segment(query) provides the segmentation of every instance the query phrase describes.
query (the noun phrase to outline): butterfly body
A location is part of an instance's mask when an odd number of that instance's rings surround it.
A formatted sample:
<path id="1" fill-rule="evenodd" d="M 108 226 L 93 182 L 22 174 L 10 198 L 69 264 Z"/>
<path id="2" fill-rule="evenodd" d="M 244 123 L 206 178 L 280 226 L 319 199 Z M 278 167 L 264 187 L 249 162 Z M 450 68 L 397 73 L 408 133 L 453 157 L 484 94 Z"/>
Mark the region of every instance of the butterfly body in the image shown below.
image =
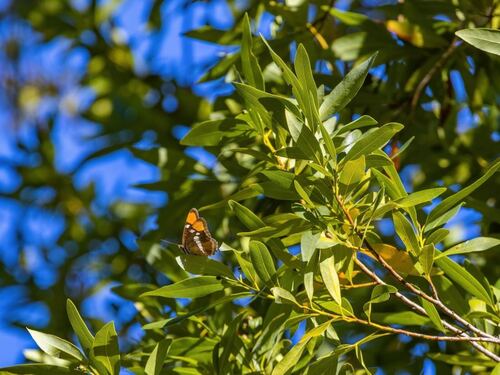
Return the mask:
<path id="1" fill-rule="evenodd" d="M 195 255 L 208 256 L 213 255 L 218 248 L 218 243 L 210 234 L 206 220 L 204 218 L 200 217 L 198 212 L 194 207 L 188 213 L 183 231 L 181 250 L 187 254 Z"/>

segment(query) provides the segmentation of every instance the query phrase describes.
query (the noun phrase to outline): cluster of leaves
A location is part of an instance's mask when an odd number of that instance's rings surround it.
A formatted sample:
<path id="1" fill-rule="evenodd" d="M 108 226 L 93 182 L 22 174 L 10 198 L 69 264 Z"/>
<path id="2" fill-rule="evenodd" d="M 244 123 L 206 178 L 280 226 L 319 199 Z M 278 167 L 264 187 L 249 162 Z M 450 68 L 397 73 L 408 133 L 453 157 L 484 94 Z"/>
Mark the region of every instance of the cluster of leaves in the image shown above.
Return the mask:
<path id="1" fill-rule="evenodd" d="M 54 337 L 32 332 L 42 351 L 65 360 L 72 356 L 71 364 L 27 365 L 6 369 L 14 373 L 61 370 L 76 367 L 91 373 L 116 374 L 120 365 L 137 373 L 300 373 L 313 374 L 347 372 L 363 369 L 370 373 L 378 365 L 372 340 L 384 341 L 384 347 L 398 347 L 399 358 L 391 358 L 394 368 L 403 368 L 410 350 L 399 339 L 400 334 L 431 343 L 446 342 L 445 352 L 436 345 L 428 355 L 446 368 L 446 363 L 481 371 L 494 368 L 498 360 L 499 291 L 472 262 L 458 264 L 448 256 L 493 250 L 500 240 L 483 236 L 442 251 L 437 250 L 449 233 L 443 226 L 460 210 L 463 200 L 487 182 L 500 167 L 500 162 L 492 162 L 480 178 L 446 197 L 426 214 L 421 208 L 447 191 L 444 187 L 435 187 L 407 193 L 393 162 L 399 155 L 383 149 L 404 126 L 393 121 L 382 125 L 366 114 L 346 123 L 334 116 L 352 102 L 376 59 L 375 55 L 354 67 L 327 95 L 324 86 L 317 87 L 307 51 L 301 43 L 296 50 L 293 71 L 263 39 L 253 39 L 248 18 L 244 18 L 241 54 L 241 82 L 234 84 L 243 104 L 212 119 L 195 125 L 181 142 L 186 145 L 219 146 L 221 168 L 216 175 L 224 189 L 224 198 L 199 209 L 208 214 L 229 208 L 231 213 L 216 233 L 225 241 L 221 247 L 223 261 L 182 254 L 173 246 L 165 252 L 153 239 L 140 240 L 140 250 L 150 265 L 173 281 L 167 285 L 126 283 L 113 289 L 119 296 L 134 301 L 145 335 L 133 350 L 118 357 L 116 337 L 112 324 L 104 325 L 93 338 L 70 302 L 69 317 L 88 359 L 75 347 Z M 293 96 L 269 92 L 260 63 L 255 56 L 257 40 L 265 47 Z M 391 243 L 380 236 L 377 225 L 382 219 L 392 222 L 399 240 Z M 299 255 L 290 250 L 299 245 Z M 228 178 L 238 174 L 238 181 Z"/>

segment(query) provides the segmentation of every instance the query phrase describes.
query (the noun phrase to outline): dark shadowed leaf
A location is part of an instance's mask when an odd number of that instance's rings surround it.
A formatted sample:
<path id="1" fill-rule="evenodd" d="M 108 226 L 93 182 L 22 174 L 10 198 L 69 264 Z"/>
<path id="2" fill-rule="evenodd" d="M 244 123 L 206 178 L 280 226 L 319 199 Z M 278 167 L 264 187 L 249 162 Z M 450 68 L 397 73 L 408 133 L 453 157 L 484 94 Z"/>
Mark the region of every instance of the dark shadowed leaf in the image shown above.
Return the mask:
<path id="1" fill-rule="evenodd" d="M 106 373 L 112 375 L 118 375 L 120 368 L 120 354 L 118 344 L 118 338 L 113 321 L 106 324 L 96 333 L 94 342 L 92 348 L 90 357 L 92 364 L 100 370 L 105 369 Z"/>

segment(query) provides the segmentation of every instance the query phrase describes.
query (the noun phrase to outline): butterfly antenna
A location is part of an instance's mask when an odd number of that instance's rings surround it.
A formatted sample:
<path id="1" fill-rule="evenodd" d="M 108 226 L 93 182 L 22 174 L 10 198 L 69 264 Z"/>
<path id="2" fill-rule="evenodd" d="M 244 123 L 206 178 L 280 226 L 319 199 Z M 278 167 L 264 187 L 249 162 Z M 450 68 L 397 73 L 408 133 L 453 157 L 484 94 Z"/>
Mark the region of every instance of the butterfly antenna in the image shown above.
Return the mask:
<path id="1" fill-rule="evenodd" d="M 165 247 L 169 245 L 176 245 L 177 247 L 178 243 L 162 239 L 163 240 L 160 240 L 161 245 L 165 246 Z"/>

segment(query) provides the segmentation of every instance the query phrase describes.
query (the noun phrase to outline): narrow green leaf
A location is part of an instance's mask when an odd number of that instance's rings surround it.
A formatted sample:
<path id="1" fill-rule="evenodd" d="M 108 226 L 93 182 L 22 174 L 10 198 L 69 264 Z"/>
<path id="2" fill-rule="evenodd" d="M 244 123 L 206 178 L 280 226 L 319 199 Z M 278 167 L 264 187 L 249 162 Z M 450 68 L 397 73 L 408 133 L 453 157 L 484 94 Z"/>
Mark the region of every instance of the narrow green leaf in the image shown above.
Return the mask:
<path id="1" fill-rule="evenodd" d="M 406 217 L 401 213 L 397 211 L 393 213 L 393 220 L 395 228 L 397 234 L 404 244 L 407 250 L 416 256 L 418 256 L 420 252 L 419 242 L 412 225 Z"/>
<path id="2" fill-rule="evenodd" d="M 500 167 L 500 160 L 491 165 L 490 167 L 483 176 L 482 176 L 477 180 L 461 190 L 440 202 L 431 212 L 427 218 L 426 225 L 432 222 L 442 216 L 458 204 L 465 198 L 486 182 Z"/>
<path id="3" fill-rule="evenodd" d="M 430 323 L 430 319 L 419 314 L 415 313 L 411 311 L 400 311 L 402 312 L 380 313 L 371 313 L 371 320 L 379 323 L 390 324 L 394 324 L 410 326 L 422 326 Z"/>
<path id="4" fill-rule="evenodd" d="M 362 63 L 354 67 L 334 89 L 325 97 L 323 102 L 320 107 L 320 117 L 323 122 L 325 120 L 333 114 L 341 110 L 355 97 L 362 85 L 376 57 L 376 53 Z"/>
<path id="5" fill-rule="evenodd" d="M 450 232 L 448 229 L 442 228 L 440 228 L 428 235 L 428 236 L 425 241 L 426 244 L 432 244 L 436 245 L 446 238 Z"/>
<path id="6" fill-rule="evenodd" d="M 293 346 L 293 347 L 281 360 L 274 368 L 271 375 L 284 375 L 292 368 L 294 367 L 299 360 L 306 346 L 310 339 L 308 339 L 300 342 Z"/>
<path id="7" fill-rule="evenodd" d="M 175 298 L 197 298 L 205 296 L 224 289 L 221 281 L 214 276 L 197 276 L 199 277 L 187 278 L 173 284 L 164 286 L 153 291 L 147 292 L 142 294 L 141 297 L 152 297 Z"/>
<path id="8" fill-rule="evenodd" d="M 270 281 L 276 272 L 276 271 L 273 259 L 266 246 L 262 242 L 256 241 L 251 241 L 249 246 L 250 252 L 250 256 L 253 265 L 258 276 L 266 283 Z"/>
<path id="9" fill-rule="evenodd" d="M 94 342 L 92 348 L 90 357 L 92 364 L 97 366 L 99 370 L 102 366 L 106 371 L 107 374 L 114 375 L 118 375 L 120 368 L 120 357 L 117 334 L 113 322 L 110 322 L 106 324 L 96 333 Z"/>
<path id="10" fill-rule="evenodd" d="M 311 160 L 314 160 L 321 164 L 320 156 L 320 150 L 318 141 L 310 129 L 292 113 L 286 110 L 285 114 L 287 122 L 288 127 L 291 135 L 294 141 L 296 146 L 300 148 L 303 152 L 311 158 Z"/>
<path id="11" fill-rule="evenodd" d="M 231 279 L 234 279 L 234 276 L 232 272 L 226 265 L 222 263 L 203 256 L 185 255 L 179 255 L 176 259 L 180 266 L 186 271 L 193 274 L 212 276 L 224 276 Z"/>
<path id="12" fill-rule="evenodd" d="M 92 334 L 83 320 L 76 307 L 73 302 L 69 299 L 67 299 L 66 308 L 67 314 L 71 325 L 83 349 L 88 353 L 91 349 L 94 338 Z"/>
<path id="13" fill-rule="evenodd" d="M 210 120 L 195 124 L 183 138 L 180 142 L 182 145 L 195 146 L 212 146 L 219 145 L 225 138 L 230 139 L 241 135 L 247 133 L 251 130 L 247 123 L 238 119 L 227 118 L 219 120 Z"/>
<path id="14" fill-rule="evenodd" d="M 314 276 L 317 269 L 317 265 L 318 261 L 319 253 L 314 251 L 314 248 L 310 258 L 307 263 L 306 267 L 304 271 L 304 288 L 308 297 L 309 301 L 313 301 L 312 300 L 314 293 Z"/>
<path id="15" fill-rule="evenodd" d="M 238 329 L 246 315 L 245 310 L 243 312 L 237 315 L 232 321 L 228 323 L 227 329 L 221 339 L 220 346 L 222 348 L 222 352 L 218 358 L 219 371 L 217 372 L 220 374 L 227 374 L 231 373 L 230 368 L 230 364 L 229 360 L 231 355 L 237 355 L 240 350 L 242 344 L 238 334 Z"/>
<path id="16" fill-rule="evenodd" d="M 403 129 L 403 125 L 396 123 L 388 123 L 377 129 L 372 132 L 367 133 L 356 142 L 349 151 L 343 160 L 346 162 L 349 160 L 357 159 L 363 155 L 367 155 L 376 150 L 382 147 L 397 133 Z"/>
<path id="17" fill-rule="evenodd" d="M 336 136 L 346 132 L 350 131 L 364 127 L 376 125 L 378 124 L 378 122 L 370 116 L 366 115 L 364 115 L 349 123 L 344 126 L 338 128 L 333 134 L 333 136 Z"/>
<path id="18" fill-rule="evenodd" d="M 439 257 L 439 252 L 437 249 L 436 251 L 438 255 L 435 260 L 435 262 L 444 272 L 449 278 L 459 285 L 468 292 L 491 305 L 493 305 L 493 302 L 491 298 L 489 293 L 485 290 L 481 283 L 477 280 L 463 267 L 459 265 L 452 260 L 447 257 Z"/>
<path id="19" fill-rule="evenodd" d="M 159 375 L 161 371 L 169 348 L 172 341 L 172 339 L 164 339 L 159 341 L 155 347 L 153 351 L 149 357 L 144 370 L 145 370 L 146 375 Z"/>
<path id="20" fill-rule="evenodd" d="M 51 356 L 68 360 L 73 362 L 78 361 L 83 361 L 84 357 L 78 348 L 73 344 L 65 340 L 53 335 L 41 332 L 34 330 L 27 329 L 30 334 L 39 347 L 46 353 Z"/>
<path id="21" fill-rule="evenodd" d="M 316 248 L 316 245 L 321 236 L 321 233 L 315 233 L 313 234 L 310 230 L 304 232 L 301 237 L 301 248 L 302 260 L 306 262 L 311 258 Z"/>
<path id="22" fill-rule="evenodd" d="M 299 195 L 310 207 L 314 207 L 315 206 L 308 194 L 300 184 L 297 180 L 294 180 L 294 185 L 295 189 Z"/>
<path id="23" fill-rule="evenodd" d="M 372 305 L 377 303 L 381 303 L 386 301 L 390 299 L 390 294 L 397 292 L 397 288 L 391 285 L 376 285 L 372 291 L 370 300 L 363 305 L 363 309 L 365 313 L 369 320 L 371 320 L 371 313 Z"/>
<path id="24" fill-rule="evenodd" d="M 277 303 L 287 303 L 296 304 L 296 300 L 294 296 L 288 291 L 282 288 L 278 287 L 272 287 L 271 290 L 274 296 Z"/>
<path id="25" fill-rule="evenodd" d="M 306 50 L 302 44 L 299 44 L 296 54 L 294 64 L 296 74 L 299 81 L 302 85 L 303 95 L 304 98 L 308 98 L 309 110 L 309 118 L 311 121 L 314 117 L 319 120 L 317 112 L 319 107 L 318 101 L 317 90 L 308 56 Z M 309 124 L 314 129 L 316 124 Z"/>
<path id="26" fill-rule="evenodd" d="M 432 221 L 429 221 L 429 218 L 426 219 L 426 222 L 424 226 L 424 232 L 427 232 L 436 228 L 444 224 L 445 224 L 455 216 L 463 205 L 464 205 L 464 203 L 460 203 L 460 204 L 448 211 L 443 214 Z"/>
<path id="27" fill-rule="evenodd" d="M 445 328 L 444 327 L 441 319 L 439 313 L 434 305 L 428 301 L 422 298 L 421 299 L 422 307 L 424 308 L 432 323 L 438 330 L 444 333 L 445 332 Z"/>
<path id="28" fill-rule="evenodd" d="M 342 299 L 341 295 L 340 284 L 337 272 L 335 266 L 335 260 L 333 255 L 320 262 L 320 272 L 326 287 L 329 293 L 335 301 L 340 305 L 342 304 Z"/>
<path id="29" fill-rule="evenodd" d="M 426 275 L 430 275 L 431 273 L 432 268 L 434 260 L 435 248 L 433 244 L 428 244 L 423 247 L 421 252 L 419 256 L 419 261 L 422 266 L 423 270 Z"/>
<path id="30" fill-rule="evenodd" d="M 399 199 L 394 202 L 401 207 L 413 207 L 423 203 L 431 202 L 434 199 L 439 196 L 446 191 L 446 188 L 434 188 L 430 189 L 427 189 L 410 194 L 407 196 Z"/>
<path id="31" fill-rule="evenodd" d="M 264 90 L 264 80 L 261 69 L 255 56 L 252 51 L 252 36 L 251 32 L 250 21 L 247 13 L 246 12 L 243 21 L 243 34 L 241 46 L 241 60 L 243 73 L 249 84 L 259 89 Z"/>
<path id="32" fill-rule="evenodd" d="M 468 43 L 477 48 L 484 51 L 500 56 L 500 30 L 496 29 L 482 28 L 477 28 L 473 29 L 466 29 L 460 30 L 455 32 L 456 35 Z"/>
<path id="33" fill-rule="evenodd" d="M 500 245 L 500 239 L 489 237 L 479 237 L 461 243 L 454 246 L 438 255 L 437 259 L 438 258 L 445 256 L 468 253 L 485 251 L 493 248 Z"/>
<path id="34" fill-rule="evenodd" d="M 307 341 L 312 338 L 315 337 L 322 335 L 330 326 L 332 323 L 331 319 L 311 329 L 304 334 L 300 341 Z"/>
<path id="35" fill-rule="evenodd" d="M 363 14 L 347 11 L 341 10 L 331 6 L 323 5 L 321 9 L 329 13 L 343 23 L 350 26 L 358 26 L 370 20 L 370 18 Z"/>
<path id="36" fill-rule="evenodd" d="M 323 124 L 320 121 L 319 126 L 322 136 L 323 141 L 330 160 L 336 162 L 337 152 L 335 148 L 334 144 L 330 135 Z"/>
<path id="37" fill-rule="evenodd" d="M 345 163 L 340 173 L 339 178 L 339 182 L 347 187 L 354 185 L 360 182 L 364 178 L 366 165 L 364 156 L 362 156 L 354 160 L 350 160 Z"/>

